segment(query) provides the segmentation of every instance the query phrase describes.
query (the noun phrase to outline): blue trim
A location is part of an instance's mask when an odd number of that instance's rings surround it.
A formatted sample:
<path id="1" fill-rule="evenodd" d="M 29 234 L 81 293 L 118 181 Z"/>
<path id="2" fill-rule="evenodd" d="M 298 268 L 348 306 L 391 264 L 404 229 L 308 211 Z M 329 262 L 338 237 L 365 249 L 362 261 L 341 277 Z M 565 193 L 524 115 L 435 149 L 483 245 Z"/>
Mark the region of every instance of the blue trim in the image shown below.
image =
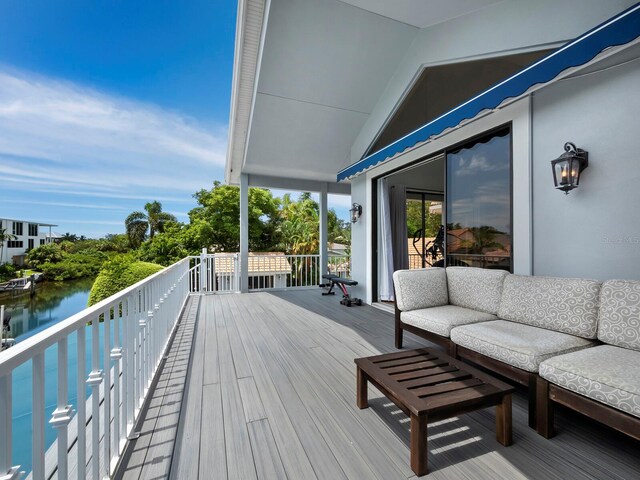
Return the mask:
<path id="1" fill-rule="evenodd" d="M 627 44 L 640 36 L 640 3 L 630 8 L 572 41 L 535 63 L 475 97 L 380 150 L 341 170 L 337 176 L 338 182 L 354 176 L 389 159 L 395 155 L 451 128 L 458 126 L 464 120 L 474 118 L 483 111 L 495 109 L 507 99 L 521 96 L 535 85 L 548 83 L 565 70 L 586 64 L 607 48 Z"/>

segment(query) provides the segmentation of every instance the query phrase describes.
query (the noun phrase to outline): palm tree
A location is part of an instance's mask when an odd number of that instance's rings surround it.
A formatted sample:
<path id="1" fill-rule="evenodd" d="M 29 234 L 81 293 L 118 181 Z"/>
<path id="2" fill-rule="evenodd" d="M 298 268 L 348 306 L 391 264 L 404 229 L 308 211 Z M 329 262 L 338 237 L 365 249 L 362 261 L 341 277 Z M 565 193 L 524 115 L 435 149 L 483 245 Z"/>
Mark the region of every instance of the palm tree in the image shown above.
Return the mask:
<path id="1" fill-rule="evenodd" d="M 2 264 L 2 256 L 4 248 L 5 241 L 13 240 L 16 239 L 16 236 L 7 232 L 7 230 L 3 228 L 0 228 L 0 264 Z"/>
<path id="2" fill-rule="evenodd" d="M 161 203 L 157 201 L 146 203 L 144 208 L 146 212 L 138 211 L 132 212 L 125 220 L 125 225 L 128 238 L 131 246 L 135 248 L 139 247 L 146 237 L 148 229 L 149 233 L 149 238 L 153 239 L 155 232 L 162 232 L 166 223 L 172 221 L 177 221 L 175 216 L 166 212 L 163 212 Z"/>

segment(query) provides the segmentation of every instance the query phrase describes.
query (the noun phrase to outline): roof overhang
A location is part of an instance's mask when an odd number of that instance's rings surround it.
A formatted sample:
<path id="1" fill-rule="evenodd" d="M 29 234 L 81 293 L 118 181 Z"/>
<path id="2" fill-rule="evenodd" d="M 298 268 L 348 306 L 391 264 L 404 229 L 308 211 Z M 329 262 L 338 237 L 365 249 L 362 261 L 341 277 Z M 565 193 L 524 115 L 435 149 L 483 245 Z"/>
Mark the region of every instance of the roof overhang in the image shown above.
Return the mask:
<path id="1" fill-rule="evenodd" d="M 335 183 L 336 172 L 350 162 L 352 145 L 375 107 L 406 52 L 423 27 L 473 12 L 496 3 L 501 0 L 430 0 L 428 7 L 422 0 L 404 0 L 398 3 L 381 0 L 330 0 L 316 1 L 264 0 L 239 0 L 238 8 L 227 158 L 225 169 L 225 182 L 237 185 L 242 174 Z"/>
<path id="2" fill-rule="evenodd" d="M 497 110 L 550 84 L 575 73 L 638 42 L 640 37 L 640 3 L 633 6 L 584 34 L 528 67 L 403 137 L 382 149 L 341 170 L 336 177 L 338 181 L 348 180 L 388 161 L 406 152 L 433 140 L 478 118 Z"/>

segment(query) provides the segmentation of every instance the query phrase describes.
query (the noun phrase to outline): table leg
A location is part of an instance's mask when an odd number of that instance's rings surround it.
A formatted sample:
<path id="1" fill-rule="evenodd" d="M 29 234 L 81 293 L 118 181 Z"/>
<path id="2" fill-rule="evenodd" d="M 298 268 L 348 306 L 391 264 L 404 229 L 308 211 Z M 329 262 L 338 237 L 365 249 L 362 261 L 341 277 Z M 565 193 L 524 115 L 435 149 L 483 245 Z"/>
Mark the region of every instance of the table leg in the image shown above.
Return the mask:
<path id="1" fill-rule="evenodd" d="M 512 407 L 511 394 L 507 394 L 503 398 L 501 403 L 496 406 L 496 437 L 498 442 L 505 446 L 508 446 L 512 444 Z"/>
<path id="2" fill-rule="evenodd" d="M 427 437 L 427 416 L 418 416 L 411 414 L 410 435 L 410 458 L 411 468 L 418 477 L 428 473 L 427 460 L 428 462 Z"/>
<path id="3" fill-rule="evenodd" d="M 368 408 L 368 383 L 366 374 L 362 370 L 358 365 L 357 368 L 357 404 L 358 408 L 363 409 Z"/>

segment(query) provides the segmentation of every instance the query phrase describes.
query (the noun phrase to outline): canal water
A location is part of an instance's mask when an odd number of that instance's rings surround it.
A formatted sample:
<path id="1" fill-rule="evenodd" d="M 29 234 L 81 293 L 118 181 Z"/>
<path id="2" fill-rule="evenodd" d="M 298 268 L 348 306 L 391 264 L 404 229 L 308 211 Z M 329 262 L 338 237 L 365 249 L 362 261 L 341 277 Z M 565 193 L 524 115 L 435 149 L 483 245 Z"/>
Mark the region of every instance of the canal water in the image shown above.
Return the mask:
<path id="1" fill-rule="evenodd" d="M 47 282 L 38 284 L 35 296 L 31 298 L 27 295 L 20 297 L 0 296 L 0 302 L 11 314 L 10 335 L 19 343 L 39 332 L 85 309 L 93 280 L 88 279 L 65 282 Z M 27 472 L 31 471 L 32 442 L 32 362 L 30 361 L 14 369 L 12 381 L 13 415 L 13 465 L 18 465 Z M 57 346 L 53 345 L 45 351 L 45 419 L 46 423 L 45 436 L 45 448 L 48 449 L 56 440 L 56 431 L 48 423 L 57 403 Z M 74 333 L 68 340 L 68 386 L 69 403 L 76 409 L 77 403 L 77 337 Z M 91 331 L 87 328 L 87 353 L 85 379 L 90 369 L 90 359 Z"/>

